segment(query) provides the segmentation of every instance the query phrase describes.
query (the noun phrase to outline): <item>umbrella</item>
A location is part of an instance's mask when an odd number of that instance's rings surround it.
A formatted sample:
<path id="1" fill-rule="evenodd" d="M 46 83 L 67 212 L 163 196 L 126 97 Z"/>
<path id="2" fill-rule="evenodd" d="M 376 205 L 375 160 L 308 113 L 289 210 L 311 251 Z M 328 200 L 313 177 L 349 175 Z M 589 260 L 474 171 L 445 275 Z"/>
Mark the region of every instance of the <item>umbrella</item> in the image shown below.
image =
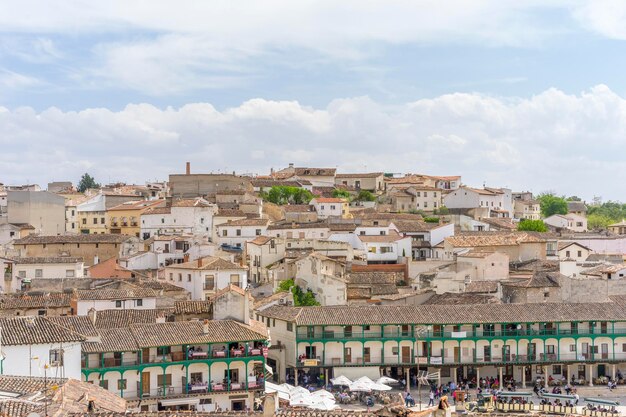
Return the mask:
<path id="1" fill-rule="evenodd" d="M 351 380 L 346 377 L 342 375 L 338 377 L 330 380 L 333 385 L 349 385 L 353 382 Z"/>
<path id="2" fill-rule="evenodd" d="M 318 401 L 313 403 L 309 408 L 320 410 L 332 410 L 338 407 L 335 403 L 335 401 L 327 398 L 322 398 Z"/>
<path id="3" fill-rule="evenodd" d="M 393 389 L 389 386 L 384 384 L 374 383 L 371 387 L 372 390 L 377 391 L 387 391 Z"/>
<path id="4" fill-rule="evenodd" d="M 368 383 L 356 381 L 349 385 L 349 390 L 355 392 L 355 391 L 366 392 L 371 392 L 372 388 L 372 384 L 368 384 Z"/>
<path id="5" fill-rule="evenodd" d="M 334 400 L 334 395 L 326 390 L 325 389 L 321 389 L 311 393 L 311 396 L 315 398 L 328 399 Z"/>
<path id="6" fill-rule="evenodd" d="M 289 402 L 290 406 L 303 406 L 307 407 L 313 405 L 313 400 L 309 397 L 301 396 L 297 396 L 299 397 L 292 397 Z"/>
<path id="7" fill-rule="evenodd" d="M 357 382 L 372 385 L 374 384 L 374 381 L 369 378 L 370 377 L 364 376 L 363 376 L 354 381 L 355 383 Z"/>
<path id="8" fill-rule="evenodd" d="M 295 387 L 290 390 L 290 394 L 292 397 L 297 395 L 300 394 L 304 396 L 309 396 L 310 394 L 309 390 L 303 387 L 299 386 L 297 387 Z"/>
<path id="9" fill-rule="evenodd" d="M 385 376 L 383 376 L 381 377 L 375 381 L 378 384 L 388 384 L 397 383 L 398 381 L 392 378 Z"/>

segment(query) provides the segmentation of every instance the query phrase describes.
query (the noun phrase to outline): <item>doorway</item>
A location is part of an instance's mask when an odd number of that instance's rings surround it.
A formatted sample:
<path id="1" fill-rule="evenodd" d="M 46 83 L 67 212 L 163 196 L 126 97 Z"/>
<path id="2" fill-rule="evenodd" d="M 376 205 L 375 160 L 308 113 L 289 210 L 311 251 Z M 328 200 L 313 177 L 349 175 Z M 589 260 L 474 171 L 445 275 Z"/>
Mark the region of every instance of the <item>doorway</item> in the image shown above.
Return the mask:
<path id="1" fill-rule="evenodd" d="M 411 361 L 411 350 L 410 346 L 402 346 L 402 363 L 410 363 Z"/>

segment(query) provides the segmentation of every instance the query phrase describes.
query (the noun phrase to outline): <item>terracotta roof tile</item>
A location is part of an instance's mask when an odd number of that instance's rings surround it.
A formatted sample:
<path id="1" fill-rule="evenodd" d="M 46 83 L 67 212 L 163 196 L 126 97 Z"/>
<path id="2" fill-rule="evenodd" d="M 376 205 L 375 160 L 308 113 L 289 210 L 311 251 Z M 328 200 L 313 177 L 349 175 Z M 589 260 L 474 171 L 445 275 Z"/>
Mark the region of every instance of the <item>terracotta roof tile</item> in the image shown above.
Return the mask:
<path id="1" fill-rule="evenodd" d="M 0 326 L 2 329 L 2 341 L 3 345 L 16 345 L 41 344 L 84 341 L 85 337 L 53 322 L 44 317 L 21 316 L 9 318 L 0 318 Z"/>
<path id="2" fill-rule="evenodd" d="M 72 234 L 70 235 L 29 235 L 23 238 L 15 240 L 14 244 L 20 245 L 37 244 L 51 244 L 66 243 L 70 244 L 79 243 L 115 243 L 120 244 L 133 238 L 130 236 L 115 234 Z"/>

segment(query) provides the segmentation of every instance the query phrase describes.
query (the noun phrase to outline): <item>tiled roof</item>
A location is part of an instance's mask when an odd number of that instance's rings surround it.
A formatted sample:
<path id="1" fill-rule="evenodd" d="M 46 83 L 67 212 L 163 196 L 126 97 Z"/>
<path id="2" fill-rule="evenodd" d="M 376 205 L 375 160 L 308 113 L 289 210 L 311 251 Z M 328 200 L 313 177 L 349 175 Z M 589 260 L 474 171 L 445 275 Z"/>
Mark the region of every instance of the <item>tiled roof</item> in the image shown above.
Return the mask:
<path id="1" fill-rule="evenodd" d="M 259 298 L 255 298 L 253 307 L 255 310 L 284 298 L 288 298 L 290 294 L 288 291 L 280 291 L 270 295 L 266 297 Z"/>
<path id="2" fill-rule="evenodd" d="M 316 228 L 329 229 L 329 224 L 324 221 L 317 221 L 315 222 L 300 223 L 292 222 L 288 222 L 276 223 L 268 225 L 267 230 L 278 230 L 299 229 L 307 229 Z"/>
<path id="3" fill-rule="evenodd" d="M 66 256 L 68 257 L 24 257 L 10 258 L 17 264 L 65 264 L 83 262 L 83 257 L 72 257 Z"/>
<path id="4" fill-rule="evenodd" d="M 344 178 L 376 178 L 384 175 L 384 173 L 380 172 L 373 172 L 371 173 L 354 173 L 336 174 L 336 176 L 335 177 L 339 179 Z"/>
<path id="5" fill-rule="evenodd" d="M 418 214 L 404 213 L 385 213 L 373 211 L 369 211 L 363 210 L 364 211 L 354 213 L 354 218 L 359 218 L 365 220 L 389 220 L 393 222 L 400 220 L 408 220 L 410 221 L 423 220 L 422 216 Z"/>
<path id="6" fill-rule="evenodd" d="M 245 214 L 242 210 L 236 209 L 231 209 L 219 208 L 218 213 L 213 217 L 246 217 L 246 212 Z"/>
<path id="7" fill-rule="evenodd" d="M 566 277 L 557 272 L 544 271 L 534 272 L 530 279 L 522 280 L 512 279 L 508 281 L 502 281 L 501 285 L 505 286 L 523 288 L 537 288 L 560 287 L 560 283 Z"/>
<path id="8" fill-rule="evenodd" d="M 70 235 L 29 235 L 23 238 L 15 240 L 14 244 L 20 245 L 37 244 L 58 244 L 65 243 L 69 244 L 82 243 L 122 243 L 132 238 L 129 236 L 117 234 L 72 234 Z"/>
<path id="9" fill-rule="evenodd" d="M 170 268 L 177 269 L 206 270 L 218 270 L 216 269 L 225 270 L 244 270 L 248 268 L 246 268 L 234 263 L 224 259 L 217 257 L 208 256 L 201 259 L 201 266 L 199 266 L 198 260 L 191 261 L 179 264 L 174 264 L 169 266 Z"/>
<path id="10" fill-rule="evenodd" d="M 343 203 L 347 201 L 341 198 L 333 198 L 335 197 L 328 198 L 324 197 L 320 197 L 313 200 L 312 201 L 319 203 Z"/>
<path id="11" fill-rule="evenodd" d="M 260 315 L 294 322 L 298 325 L 326 325 L 401 324 L 455 324 L 478 323 L 497 323 L 583 321 L 626 321 L 626 306 L 614 303 L 536 303 L 531 306 L 524 304 L 498 304 L 458 305 L 398 306 L 348 306 L 302 307 L 273 306 L 259 313 Z"/>
<path id="12" fill-rule="evenodd" d="M 454 247 L 470 247 L 493 246 L 507 246 L 518 245 L 522 243 L 543 243 L 545 240 L 531 234 L 525 232 L 493 233 L 475 234 L 465 234 L 457 235 L 445 238 L 445 242 L 450 244 Z"/>
<path id="13" fill-rule="evenodd" d="M 171 206 L 174 207 L 210 207 L 213 205 L 212 204 L 202 199 L 177 199 L 172 201 Z"/>
<path id="14" fill-rule="evenodd" d="M 264 245 L 273 239 L 272 237 L 266 236 L 259 236 L 257 237 L 251 241 L 247 242 L 258 246 Z"/>
<path id="15" fill-rule="evenodd" d="M 31 393 L 35 393 L 44 390 L 46 385 L 49 387 L 55 384 L 60 384 L 65 383 L 66 379 L 48 377 L 46 381 L 43 377 L 35 377 L 17 376 L 3 375 L 0 379 L 0 391 L 8 392 L 22 395 Z"/>
<path id="16" fill-rule="evenodd" d="M 607 265 L 603 266 L 599 271 L 599 272 L 604 273 L 616 273 L 625 269 L 626 269 L 626 264 L 622 263 L 623 264 Z"/>
<path id="17" fill-rule="evenodd" d="M 36 402 L 23 399 L 11 398 L 0 400 L 0 416 L 13 417 L 25 417 L 29 415 L 40 408 L 40 404 Z"/>
<path id="18" fill-rule="evenodd" d="M 185 314 L 200 314 L 211 313 L 213 309 L 213 302 L 210 300 L 184 300 L 182 301 L 175 301 L 174 310 L 175 315 Z"/>
<path id="19" fill-rule="evenodd" d="M 517 230 L 518 224 L 514 222 L 508 218 L 497 218 L 491 217 L 487 218 L 483 216 L 480 221 L 488 224 L 497 228 L 509 230 Z M 495 209 L 491 211 L 496 211 Z M 505 212 L 507 211 L 502 211 Z"/>
<path id="20" fill-rule="evenodd" d="M 442 224 L 425 222 L 420 220 L 393 220 L 393 223 L 396 227 L 398 231 L 402 233 L 421 232 L 428 232 L 436 228 L 443 226 Z"/>
<path id="21" fill-rule="evenodd" d="M 47 319 L 52 322 L 56 324 L 72 331 L 86 337 L 98 337 L 98 331 L 95 326 L 90 316 L 48 316 Z"/>
<path id="22" fill-rule="evenodd" d="M 356 229 L 357 225 L 354 223 L 329 223 L 328 226 L 330 231 L 336 231 L 334 232 L 345 231 L 352 232 Z"/>
<path id="23" fill-rule="evenodd" d="M 142 200 L 138 201 L 131 201 L 124 203 L 118 205 L 108 209 L 107 211 L 123 211 L 144 210 L 148 208 L 156 206 L 165 204 L 165 200 Z"/>
<path id="24" fill-rule="evenodd" d="M 70 414 L 67 417 L 263 417 L 264 413 L 258 413 L 242 411 L 223 411 L 219 412 L 187 411 L 181 410 L 175 411 L 171 410 L 169 411 L 142 411 L 125 413 L 105 412 Z M 376 417 L 377 413 L 363 410 L 350 410 L 338 409 L 330 411 L 326 411 L 297 408 L 282 408 L 276 410 L 273 415 L 279 417 Z"/>
<path id="25" fill-rule="evenodd" d="M 300 176 L 334 176 L 336 172 L 336 168 L 315 168 L 299 167 L 295 167 L 295 175 Z"/>
<path id="26" fill-rule="evenodd" d="M 498 288 L 498 281 L 480 280 L 482 281 L 472 281 L 466 285 L 465 290 L 466 293 L 492 293 L 497 292 Z"/>
<path id="27" fill-rule="evenodd" d="M 496 252 L 490 251 L 485 251 L 471 250 L 467 252 L 462 254 L 459 254 L 458 257 L 467 258 L 485 258 L 494 254 Z"/>
<path id="28" fill-rule="evenodd" d="M 173 313 L 173 309 L 126 309 L 124 310 L 107 310 L 97 311 L 96 318 L 95 327 L 99 329 L 120 328 L 129 326 L 135 323 L 156 323 L 157 317 L 162 316 L 168 317 Z"/>
<path id="29" fill-rule="evenodd" d="M 219 227 L 242 226 L 267 226 L 269 222 L 269 219 L 255 218 L 251 219 L 245 218 L 247 219 L 232 220 L 225 223 L 219 224 L 215 226 Z"/>
<path id="30" fill-rule="evenodd" d="M 232 320 L 222 320 L 218 321 L 208 321 L 208 333 L 203 333 L 203 323 L 198 321 L 173 322 L 150 324 L 133 324 L 130 327 L 137 343 L 140 348 L 187 344 L 198 344 L 260 340 L 265 340 L 268 336 L 257 332 L 247 326 Z"/>
<path id="31" fill-rule="evenodd" d="M 283 180 L 261 179 L 252 179 L 251 183 L 253 187 L 268 188 L 275 186 L 284 186 L 297 187 L 301 187 L 301 185 L 310 185 L 310 181 L 306 180 Z"/>
<path id="32" fill-rule="evenodd" d="M 567 203 L 569 212 L 585 212 L 587 211 L 587 207 L 584 202 L 576 201 L 568 201 Z"/>
<path id="33" fill-rule="evenodd" d="M 153 215 L 170 214 L 171 212 L 171 207 L 153 207 L 146 210 L 143 214 L 142 212 L 142 216 L 149 215 Z"/>
<path id="34" fill-rule="evenodd" d="M 82 351 L 86 353 L 112 352 L 133 351 L 140 350 L 130 328 L 126 327 L 127 328 L 115 328 L 99 329 L 100 338 L 100 342 L 87 342 L 82 344 Z"/>
<path id="35" fill-rule="evenodd" d="M 50 343 L 73 342 L 83 341 L 85 337 L 66 328 L 56 324 L 44 317 L 21 316 L 9 318 L 0 318 L 0 326 L 2 329 L 2 345 L 9 345 L 46 344 Z"/>
<path id="36" fill-rule="evenodd" d="M 23 309 L 46 308 L 53 308 L 70 307 L 71 294 L 65 293 L 50 293 L 45 295 L 43 294 L 34 295 L 24 294 L 8 294 L 0 295 L 0 309 Z"/>
<path id="37" fill-rule="evenodd" d="M 158 294 L 153 290 L 149 288 L 132 288 L 128 289 L 104 289 L 82 290 L 76 290 L 75 293 L 79 301 L 80 300 L 119 300 L 130 299 L 151 298 L 155 298 Z"/>
<path id="38" fill-rule="evenodd" d="M 288 205 L 284 205 L 280 208 L 285 212 L 293 213 L 300 212 L 314 212 L 314 211 L 313 207 L 309 205 L 299 204 L 292 204 Z"/>
<path id="39" fill-rule="evenodd" d="M 471 293 L 445 293 L 443 294 L 436 294 L 425 302 L 424 305 L 460 305 L 483 304 L 496 304 L 501 302 L 498 299 L 490 295 Z"/>

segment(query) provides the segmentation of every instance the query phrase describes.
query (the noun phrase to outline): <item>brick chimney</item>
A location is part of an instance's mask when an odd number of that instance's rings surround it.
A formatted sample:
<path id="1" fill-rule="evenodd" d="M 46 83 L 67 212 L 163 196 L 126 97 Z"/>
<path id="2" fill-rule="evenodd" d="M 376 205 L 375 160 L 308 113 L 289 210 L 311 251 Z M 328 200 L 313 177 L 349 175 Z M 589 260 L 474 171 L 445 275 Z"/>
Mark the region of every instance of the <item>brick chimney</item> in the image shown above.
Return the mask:
<path id="1" fill-rule="evenodd" d="M 203 322 L 203 326 L 202 331 L 204 335 L 207 335 L 209 332 L 209 321 L 205 319 Z"/>
<path id="2" fill-rule="evenodd" d="M 156 323 L 165 323 L 166 321 L 165 315 L 163 313 L 159 313 L 159 314 L 156 318 Z"/>
<path id="3" fill-rule="evenodd" d="M 202 257 L 199 257 L 197 260 L 197 267 L 200 268 L 203 266 L 203 261 Z"/>
<path id="4" fill-rule="evenodd" d="M 186 162 L 186 175 L 190 175 L 191 174 L 190 169 L 190 162 Z"/>

